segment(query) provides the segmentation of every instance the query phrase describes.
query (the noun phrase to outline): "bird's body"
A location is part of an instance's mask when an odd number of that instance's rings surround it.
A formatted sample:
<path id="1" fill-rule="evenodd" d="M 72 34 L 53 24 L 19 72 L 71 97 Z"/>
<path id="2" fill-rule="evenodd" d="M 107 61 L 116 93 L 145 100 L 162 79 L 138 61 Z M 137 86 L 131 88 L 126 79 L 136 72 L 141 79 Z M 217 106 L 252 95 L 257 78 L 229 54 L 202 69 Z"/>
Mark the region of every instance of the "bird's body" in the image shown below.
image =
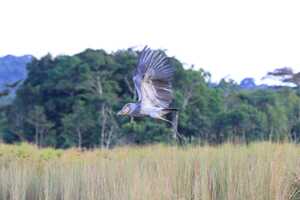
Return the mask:
<path id="1" fill-rule="evenodd" d="M 137 117 L 149 116 L 150 117 L 167 121 L 163 116 L 170 112 L 171 112 L 177 109 L 168 108 L 172 100 L 172 87 L 171 80 L 174 72 L 174 68 L 169 64 L 168 59 L 164 52 L 152 50 L 146 47 L 145 47 L 141 53 L 139 58 L 138 63 L 133 79 L 135 87 L 138 97 L 138 102 L 134 103 L 130 103 L 126 104 L 118 114 L 121 115 L 127 115 Z"/>

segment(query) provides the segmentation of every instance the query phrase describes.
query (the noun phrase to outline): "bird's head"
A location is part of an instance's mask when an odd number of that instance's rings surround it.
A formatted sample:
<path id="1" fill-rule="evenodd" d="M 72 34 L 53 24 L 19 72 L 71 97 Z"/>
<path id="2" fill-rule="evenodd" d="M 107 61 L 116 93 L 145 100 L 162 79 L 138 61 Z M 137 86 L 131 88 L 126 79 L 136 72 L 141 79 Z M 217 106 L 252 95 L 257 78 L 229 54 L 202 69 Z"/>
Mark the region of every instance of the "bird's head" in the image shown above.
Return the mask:
<path id="1" fill-rule="evenodd" d="M 136 106 L 132 103 L 129 103 L 125 104 L 121 110 L 116 114 L 118 115 L 130 115 L 133 111 L 135 107 Z"/>

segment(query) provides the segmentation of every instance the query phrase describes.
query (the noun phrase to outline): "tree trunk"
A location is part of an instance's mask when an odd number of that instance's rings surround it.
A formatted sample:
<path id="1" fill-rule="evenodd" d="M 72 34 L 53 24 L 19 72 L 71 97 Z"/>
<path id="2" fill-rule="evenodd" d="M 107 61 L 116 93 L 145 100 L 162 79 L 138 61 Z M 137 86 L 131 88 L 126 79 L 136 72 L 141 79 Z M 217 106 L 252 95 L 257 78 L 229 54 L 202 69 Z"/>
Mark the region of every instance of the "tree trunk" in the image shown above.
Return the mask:
<path id="1" fill-rule="evenodd" d="M 102 102 L 101 109 L 101 119 L 99 121 L 101 125 L 100 138 L 100 146 L 101 148 L 105 148 L 105 132 L 107 120 L 107 117 L 105 111 L 105 104 L 106 103 Z M 103 95 L 103 89 L 100 76 L 96 76 L 96 86 L 97 90 L 96 92 L 99 97 L 102 97 Z"/>
<path id="2" fill-rule="evenodd" d="M 104 148 L 105 146 L 105 132 L 107 120 L 107 116 L 105 112 L 105 105 L 103 102 L 101 110 L 101 136 L 100 134 L 101 139 L 100 143 L 101 148 Z"/>
<path id="3" fill-rule="evenodd" d="M 82 136 L 80 128 L 76 128 L 78 139 L 78 147 L 81 151 L 82 145 Z"/>
<path id="4" fill-rule="evenodd" d="M 103 93 L 102 84 L 100 78 L 100 76 L 97 76 L 96 79 L 96 86 L 98 95 L 101 97 Z"/>
<path id="5" fill-rule="evenodd" d="M 40 146 L 43 147 L 44 145 L 44 136 L 45 132 L 46 131 L 42 130 L 40 132 Z"/>
<path id="6" fill-rule="evenodd" d="M 186 110 L 185 109 L 187 106 L 192 95 L 192 94 L 191 90 L 190 92 L 188 92 L 187 96 L 186 94 L 184 100 L 183 98 L 182 110 Z"/>
<path id="7" fill-rule="evenodd" d="M 38 125 L 35 125 L 35 142 L 38 147 L 39 147 L 39 130 Z"/>
<path id="8" fill-rule="evenodd" d="M 178 112 L 173 112 L 172 115 L 173 115 L 172 119 L 173 117 L 172 122 L 172 136 L 175 141 L 179 140 L 178 139 Z"/>
<path id="9" fill-rule="evenodd" d="M 111 141 L 112 135 L 114 130 L 113 126 L 112 126 L 108 134 L 107 140 L 106 143 L 106 148 L 109 149 Z"/>

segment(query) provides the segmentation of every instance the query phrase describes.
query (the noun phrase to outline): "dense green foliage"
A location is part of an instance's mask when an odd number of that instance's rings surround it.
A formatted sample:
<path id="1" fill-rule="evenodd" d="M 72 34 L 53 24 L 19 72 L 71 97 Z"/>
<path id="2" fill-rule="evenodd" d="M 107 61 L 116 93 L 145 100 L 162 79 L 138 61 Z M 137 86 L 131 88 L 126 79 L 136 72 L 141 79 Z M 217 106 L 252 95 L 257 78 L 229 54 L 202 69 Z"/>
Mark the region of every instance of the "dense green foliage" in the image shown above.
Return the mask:
<path id="1" fill-rule="evenodd" d="M 125 144 L 142 144 L 158 142 L 172 142 L 170 126 L 164 122 L 154 120 L 149 118 L 137 119 L 116 116 L 116 112 L 126 103 L 136 101 L 136 96 L 132 80 L 132 75 L 137 62 L 138 53 L 130 49 L 118 51 L 110 54 L 102 50 L 88 50 L 73 56 L 58 56 L 54 58 L 49 54 L 39 59 L 34 59 L 27 65 L 28 77 L 18 89 L 16 98 L 13 103 L 5 108 L 1 115 L 0 124 L 2 139 L 7 142 L 26 141 L 33 142 L 41 146 L 51 146 L 65 148 L 74 146 L 83 147 L 107 147 Z M 222 80 L 218 85 L 214 85 L 209 82 L 210 74 L 201 69 L 184 69 L 182 63 L 174 58 L 170 58 L 170 62 L 176 69 L 174 80 L 174 95 L 175 99 L 172 106 L 180 109 L 179 124 L 179 132 L 191 143 L 221 143 L 225 141 L 242 142 L 248 142 L 258 140 L 289 140 L 298 141 L 300 137 L 300 95 L 298 89 L 286 87 L 261 89 L 242 90 L 235 82 Z"/>

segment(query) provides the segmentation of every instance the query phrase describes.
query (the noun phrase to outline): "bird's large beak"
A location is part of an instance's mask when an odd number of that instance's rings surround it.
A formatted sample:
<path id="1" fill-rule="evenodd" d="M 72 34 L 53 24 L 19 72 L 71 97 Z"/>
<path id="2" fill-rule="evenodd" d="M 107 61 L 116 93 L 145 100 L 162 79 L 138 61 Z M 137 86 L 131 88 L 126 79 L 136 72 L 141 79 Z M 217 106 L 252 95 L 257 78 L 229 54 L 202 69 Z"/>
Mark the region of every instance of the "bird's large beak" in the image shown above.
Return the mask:
<path id="1" fill-rule="evenodd" d="M 121 110 L 116 114 L 119 115 L 123 115 L 123 111 Z"/>

